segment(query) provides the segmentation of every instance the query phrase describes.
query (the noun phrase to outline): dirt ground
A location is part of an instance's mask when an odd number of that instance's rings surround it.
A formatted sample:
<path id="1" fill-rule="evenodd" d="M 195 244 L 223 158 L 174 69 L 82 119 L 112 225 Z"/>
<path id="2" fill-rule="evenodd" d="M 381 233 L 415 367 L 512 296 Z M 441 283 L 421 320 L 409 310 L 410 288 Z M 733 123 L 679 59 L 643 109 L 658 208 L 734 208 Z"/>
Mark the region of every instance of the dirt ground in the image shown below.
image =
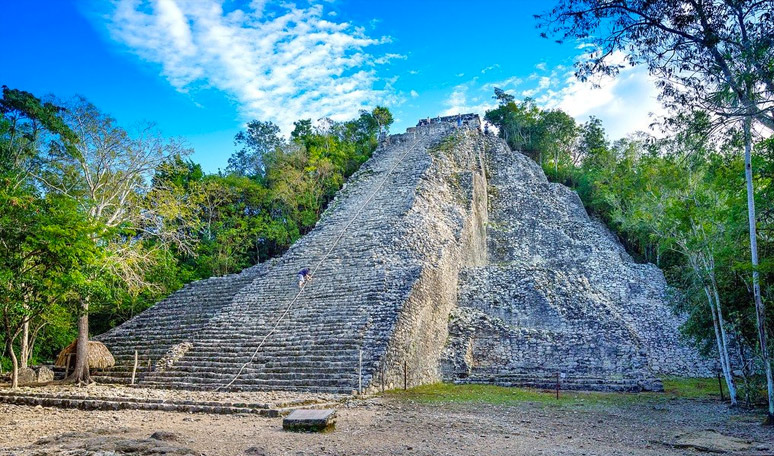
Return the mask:
<path id="1" fill-rule="evenodd" d="M 281 418 L 266 418 L 249 415 L 215 415 L 127 410 L 117 411 L 87 411 L 0 404 L 0 455 L 36 455 L 59 454 L 84 455 L 145 454 L 268 455 L 651 455 L 699 454 L 700 450 L 685 444 L 685 435 L 708 430 L 716 450 L 724 450 L 732 454 L 774 455 L 774 429 L 760 425 L 760 415 L 731 410 L 717 402 L 686 399 L 663 401 L 644 400 L 633 404 L 574 403 L 562 405 L 528 402 L 505 405 L 467 403 L 422 403 L 403 398 L 380 397 L 340 405 L 335 431 L 322 434 L 300 434 L 281 431 Z M 708 437 L 699 435 L 700 449 Z"/>

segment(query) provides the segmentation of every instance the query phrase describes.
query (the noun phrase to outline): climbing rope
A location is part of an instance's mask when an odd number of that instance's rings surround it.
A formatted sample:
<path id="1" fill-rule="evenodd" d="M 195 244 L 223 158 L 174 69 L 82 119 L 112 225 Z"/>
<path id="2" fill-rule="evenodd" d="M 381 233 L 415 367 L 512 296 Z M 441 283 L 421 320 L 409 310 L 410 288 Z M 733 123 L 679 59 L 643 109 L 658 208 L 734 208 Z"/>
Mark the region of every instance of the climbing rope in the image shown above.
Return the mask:
<path id="1" fill-rule="evenodd" d="M 403 161 L 408 154 L 413 151 L 419 141 L 415 140 L 413 144 L 396 160 L 379 185 L 369 196 L 363 204 L 356 210 L 354 215 L 342 229 L 329 249 L 312 270 L 310 274 L 312 278 L 321 265 L 325 262 L 350 226 L 362 212 L 365 208 L 382 189 L 393 172 Z M 269 332 L 263 338 L 256 348 L 249 361 L 245 362 L 240 368 L 238 372 L 228 384 L 217 387 L 214 391 L 230 387 L 239 377 L 247 366 L 253 362 L 259 351 L 267 340 L 275 331 L 281 322 L 304 291 L 307 283 L 303 283 L 298 292 L 286 307 Z"/>

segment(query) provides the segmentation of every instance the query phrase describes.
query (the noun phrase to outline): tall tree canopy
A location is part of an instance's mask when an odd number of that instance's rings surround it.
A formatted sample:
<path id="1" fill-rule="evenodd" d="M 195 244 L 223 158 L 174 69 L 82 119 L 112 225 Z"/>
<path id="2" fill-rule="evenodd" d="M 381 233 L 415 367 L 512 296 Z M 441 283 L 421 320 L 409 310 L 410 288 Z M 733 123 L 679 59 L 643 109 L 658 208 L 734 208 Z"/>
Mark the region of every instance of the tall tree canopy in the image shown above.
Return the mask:
<path id="1" fill-rule="evenodd" d="M 554 9 L 537 17 L 549 34 L 565 39 L 581 40 L 591 44 L 589 57 L 578 64 L 576 73 L 582 80 L 596 74 L 614 75 L 622 68 L 613 55 L 620 51 L 629 65 L 644 64 L 657 79 L 663 103 L 674 111 L 701 110 L 709 112 L 720 127 L 735 127 L 742 130 L 743 138 L 748 216 L 749 248 L 751 252 L 752 288 L 758 324 L 759 347 L 766 374 L 769 406 L 768 422 L 774 425 L 774 381 L 765 325 L 766 313 L 761 291 L 757 228 L 752 163 L 752 151 L 756 126 L 762 126 L 769 137 L 774 127 L 774 2 L 754 0 L 558 0 Z"/>
<path id="2" fill-rule="evenodd" d="M 620 51 L 628 64 L 645 64 L 657 80 L 662 92 L 662 102 L 678 110 L 688 106 L 728 118 L 750 117 L 774 130 L 774 3 L 769 1 L 745 0 L 559 0 L 551 11 L 537 17 L 546 34 L 563 39 L 580 40 L 590 44 L 588 58 L 578 65 L 576 74 L 584 80 L 596 74 L 616 74 L 622 67 L 620 61 L 610 57 Z"/>

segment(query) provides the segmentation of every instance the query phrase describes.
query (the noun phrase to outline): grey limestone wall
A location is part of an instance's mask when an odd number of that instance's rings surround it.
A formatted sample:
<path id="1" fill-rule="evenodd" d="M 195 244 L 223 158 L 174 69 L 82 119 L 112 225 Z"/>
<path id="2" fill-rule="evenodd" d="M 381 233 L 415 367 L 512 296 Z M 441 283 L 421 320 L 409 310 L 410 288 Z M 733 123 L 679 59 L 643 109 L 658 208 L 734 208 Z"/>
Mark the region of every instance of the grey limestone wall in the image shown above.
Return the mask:
<path id="1" fill-rule="evenodd" d="M 487 222 L 487 187 L 484 166 L 484 143 L 475 126 L 454 131 L 442 141 L 431 147 L 426 158 L 431 161 L 428 170 L 417 189 L 415 203 L 408 216 L 402 245 L 405 252 L 417 252 L 423 259 L 424 265 L 406 300 L 399 309 L 399 317 L 376 381 L 372 386 L 376 388 L 401 385 L 405 380 L 410 386 L 442 380 L 439 361 L 448 336 L 448 316 L 456 305 L 459 270 L 463 267 L 486 263 L 487 254 L 485 226 Z"/>

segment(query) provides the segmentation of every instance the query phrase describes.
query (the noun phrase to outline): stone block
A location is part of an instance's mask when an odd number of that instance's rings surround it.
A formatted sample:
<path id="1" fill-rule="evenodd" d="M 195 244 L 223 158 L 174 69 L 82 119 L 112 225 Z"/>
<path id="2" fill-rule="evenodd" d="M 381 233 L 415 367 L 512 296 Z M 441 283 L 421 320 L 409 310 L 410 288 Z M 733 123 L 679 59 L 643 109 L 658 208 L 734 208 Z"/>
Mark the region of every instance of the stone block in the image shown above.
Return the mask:
<path id="1" fill-rule="evenodd" d="M 37 371 L 37 382 L 41 383 L 45 383 L 50 382 L 54 380 L 54 371 L 45 366 L 40 366 Z"/>
<path id="2" fill-rule="evenodd" d="M 287 431 L 298 432 L 321 432 L 333 429 L 335 425 L 336 411 L 332 409 L 326 410 L 294 410 L 288 416 L 283 419 L 283 429 Z"/>
<path id="3" fill-rule="evenodd" d="M 18 383 L 21 385 L 35 383 L 37 380 L 37 375 L 33 368 L 20 368 L 18 372 Z"/>

